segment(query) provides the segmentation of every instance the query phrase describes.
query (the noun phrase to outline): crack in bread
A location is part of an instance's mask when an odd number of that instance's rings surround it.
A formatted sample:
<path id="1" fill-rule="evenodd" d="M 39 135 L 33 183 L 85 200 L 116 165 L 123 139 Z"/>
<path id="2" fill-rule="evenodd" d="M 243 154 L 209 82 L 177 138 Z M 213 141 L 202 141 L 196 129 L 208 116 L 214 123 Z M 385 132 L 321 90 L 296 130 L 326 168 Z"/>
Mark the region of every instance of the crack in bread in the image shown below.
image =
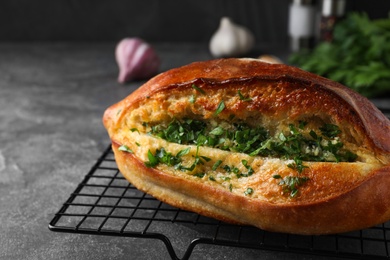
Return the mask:
<path id="1" fill-rule="evenodd" d="M 171 205 L 229 222 L 252 225 L 271 231 L 305 234 L 323 234 L 341 232 L 368 227 L 390 219 L 390 192 L 386 187 L 390 181 L 390 121 L 366 99 L 337 83 L 286 65 L 272 65 L 249 59 L 222 59 L 195 63 L 163 73 L 152 79 L 124 100 L 107 109 L 102 119 L 113 143 L 113 148 L 118 166 L 123 175 L 138 188 Z M 317 136 L 312 129 L 318 129 L 327 124 L 337 126 L 339 135 L 328 140 L 318 139 L 322 141 L 341 145 L 345 151 L 351 151 L 355 156 L 353 161 L 304 161 L 301 169 L 297 173 L 296 157 L 252 155 L 246 153 L 191 143 L 174 143 L 153 135 L 151 130 L 156 126 L 168 127 L 173 120 L 189 120 L 197 120 L 222 129 L 234 129 L 233 124 L 244 123 L 253 128 L 261 126 L 265 128 L 273 140 L 283 139 L 292 131 L 290 126 L 305 122 L 305 128 L 298 130 L 301 136 L 312 138 Z M 176 165 L 157 163 L 151 167 L 146 164 L 162 150 L 179 161 Z M 299 196 L 289 196 L 285 188 L 286 177 L 305 178 L 293 189 L 299 188 Z M 128 148 L 128 152 L 119 149 L 123 144 Z"/>

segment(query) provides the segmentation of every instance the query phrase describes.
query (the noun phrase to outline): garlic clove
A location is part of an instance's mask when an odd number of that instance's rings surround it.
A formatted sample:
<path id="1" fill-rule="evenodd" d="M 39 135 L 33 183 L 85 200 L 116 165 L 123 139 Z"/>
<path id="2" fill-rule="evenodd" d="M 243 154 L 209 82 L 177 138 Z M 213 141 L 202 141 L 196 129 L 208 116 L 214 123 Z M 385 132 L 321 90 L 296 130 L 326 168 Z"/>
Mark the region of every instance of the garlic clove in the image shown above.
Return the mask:
<path id="1" fill-rule="evenodd" d="M 125 38 L 119 42 L 116 48 L 115 52 L 115 56 L 119 69 L 118 82 L 123 83 L 133 80 L 140 79 L 145 79 L 155 75 L 158 71 L 160 64 L 160 59 L 154 49 L 147 43 L 141 39 L 137 38 Z"/>
<path id="2" fill-rule="evenodd" d="M 215 57 L 230 57 L 243 55 L 249 52 L 253 48 L 254 44 L 254 37 L 252 33 L 246 28 L 237 24 L 233 23 L 231 19 L 227 17 L 222 17 L 220 21 L 220 25 L 216 32 L 212 36 L 209 45 L 210 53 Z"/>

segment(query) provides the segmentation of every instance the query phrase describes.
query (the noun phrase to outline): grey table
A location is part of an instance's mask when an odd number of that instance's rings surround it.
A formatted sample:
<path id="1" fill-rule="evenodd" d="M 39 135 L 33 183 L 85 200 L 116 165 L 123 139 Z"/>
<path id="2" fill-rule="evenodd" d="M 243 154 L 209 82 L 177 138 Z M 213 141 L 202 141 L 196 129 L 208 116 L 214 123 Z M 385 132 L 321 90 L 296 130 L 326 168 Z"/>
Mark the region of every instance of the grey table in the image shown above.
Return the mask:
<path id="1" fill-rule="evenodd" d="M 168 253 L 162 241 L 148 239 L 98 236 L 50 232 L 47 225 L 63 203 L 109 144 L 109 140 L 101 121 L 102 114 L 107 107 L 125 97 L 143 83 L 142 81 L 121 85 L 116 82 L 118 70 L 114 58 L 115 43 L 94 44 L 88 43 L 69 44 L 65 43 L 47 44 L 49 43 L 19 44 L 3 43 L 0 46 L 0 248 L 0 259 L 169 259 Z M 279 252 L 218 246 L 199 245 L 195 248 L 191 259 L 326 259 L 326 257 L 290 254 Z M 161 71 L 197 60 L 211 59 L 206 46 L 196 45 L 179 45 L 161 44 L 156 47 L 162 59 Z M 184 226 L 177 225 L 173 235 L 177 235 L 174 246 L 180 248 L 186 243 L 189 230 Z M 382 99 L 375 101 L 384 106 L 389 106 L 389 100 Z"/>

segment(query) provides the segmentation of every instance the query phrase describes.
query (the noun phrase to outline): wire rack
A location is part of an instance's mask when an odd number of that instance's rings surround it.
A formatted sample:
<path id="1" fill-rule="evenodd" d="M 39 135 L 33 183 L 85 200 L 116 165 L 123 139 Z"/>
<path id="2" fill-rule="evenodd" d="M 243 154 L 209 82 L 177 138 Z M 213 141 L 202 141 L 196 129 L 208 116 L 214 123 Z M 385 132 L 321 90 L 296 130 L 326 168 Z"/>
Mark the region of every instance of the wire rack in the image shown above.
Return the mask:
<path id="1" fill-rule="evenodd" d="M 51 231 L 84 234 L 157 239 L 162 241 L 172 259 L 188 259 L 197 245 L 202 244 L 237 247 L 285 252 L 293 254 L 302 254 L 355 259 L 390 259 L 390 222 L 385 223 L 368 229 L 336 235 L 316 236 L 302 236 L 268 232 L 253 227 L 232 225 L 169 206 L 138 190 L 122 177 L 116 165 L 113 153 L 109 146 L 56 214 L 48 226 Z M 184 248 L 175 248 L 172 242 L 172 230 L 184 227 L 194 231 L 194 236 Z M 178 251 L 182 252 L 182 257 L 178 258 Z M 384 112 L 389 113 L 388 108 Z M 167 227 L 161 229 L 161 225 Z"/>

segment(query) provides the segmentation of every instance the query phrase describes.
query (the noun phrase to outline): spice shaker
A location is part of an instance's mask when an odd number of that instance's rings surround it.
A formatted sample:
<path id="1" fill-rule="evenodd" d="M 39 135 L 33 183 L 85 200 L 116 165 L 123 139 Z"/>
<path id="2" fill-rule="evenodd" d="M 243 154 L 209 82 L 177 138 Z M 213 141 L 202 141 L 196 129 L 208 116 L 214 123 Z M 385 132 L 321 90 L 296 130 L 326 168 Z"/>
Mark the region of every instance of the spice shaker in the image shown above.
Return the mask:
<path id="1" fill-rule="evenodd" d="M 290 40 L 290 47 L 293 52 L 299 51 L 300 49 L 312 47 L 314 43 L 315 33 L 315 24 L 316 11 L 315 2 L 312 0 L 293 0 L 289 7 L 289 16 L 288 33 Z"/>
<path id="2" fill-rule="evenodd" d="M 329 42 L 333 40 L 333 32 L 335 24 L 344 16 L 345 12 L 346 0 L 323 0 L 322 3 L 321 17 L 320 24 L 320 40 Z"/>

